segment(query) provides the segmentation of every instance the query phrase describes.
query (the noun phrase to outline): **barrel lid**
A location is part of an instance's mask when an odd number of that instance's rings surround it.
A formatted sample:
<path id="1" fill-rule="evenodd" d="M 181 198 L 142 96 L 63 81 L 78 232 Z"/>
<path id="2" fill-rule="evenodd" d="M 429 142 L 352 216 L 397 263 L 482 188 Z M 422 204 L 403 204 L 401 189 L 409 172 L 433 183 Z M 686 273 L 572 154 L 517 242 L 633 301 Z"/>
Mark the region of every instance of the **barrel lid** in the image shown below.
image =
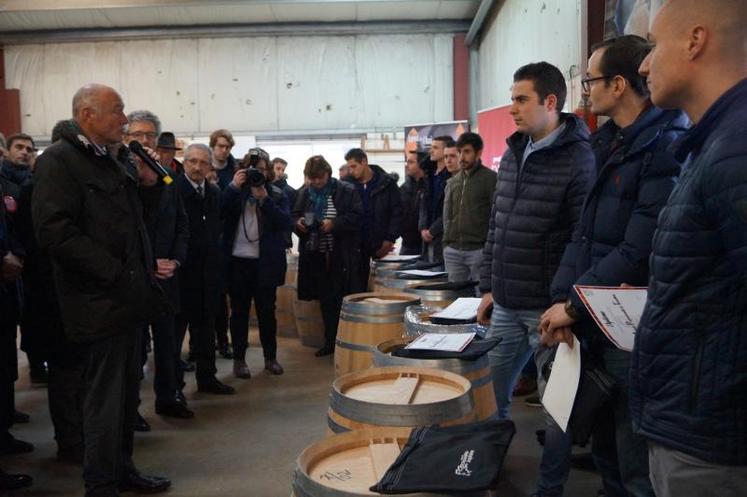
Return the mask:
<path id="1" fill-rule="evenodd" d="M 403 313 L 409 305 L 418 305 L 421 303 L 420 298 L 411 294 L 402 293 L 392 294 L 388 294 L 373 292 L 348 295 L 343 298 L 342 311 L 365 315 L 373 315 Z"/>

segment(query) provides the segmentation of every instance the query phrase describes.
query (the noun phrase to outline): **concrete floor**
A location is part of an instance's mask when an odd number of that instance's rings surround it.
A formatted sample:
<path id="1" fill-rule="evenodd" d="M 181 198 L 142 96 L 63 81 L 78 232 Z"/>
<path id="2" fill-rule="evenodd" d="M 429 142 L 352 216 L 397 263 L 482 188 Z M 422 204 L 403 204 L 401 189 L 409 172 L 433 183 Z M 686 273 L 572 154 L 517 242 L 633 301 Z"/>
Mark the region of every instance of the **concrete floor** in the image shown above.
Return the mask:
<path id="1" fill-rule="evenodd" d="M 325 436 L 325 419 L 329 389 L 333 376 L 332 358 L 314 358 L 312 349 L 302 346 L 297 339 L 279 338 L 279 360 L 285 369 L 285 375 L 277 377 L 265 374 L 255 329 L 247 360 L 254 376 L 249 380 L 238 380 L 231 376 L 232 361 L 218 358 L 219 377 L 237 389 L 237 395 L 226 397 L 196 393 L 193 375 L 189 375 L 184 393 L 197 416 L 191 420 L 176 420 L 155 416 L 153 404 L 152 375 L 147 371 L 147 379 L 143 386 L 141 412 L 151 424 L 153 432 L 136 434 L 135 462 L 142 472 L 171 477 L 174 485 L 167 495 L 183 497 L 287 497 L 290 493 L 291 476 L 296 457 L 302 449 Z M 24 353 L 20 353 L 20 378 L 16 385 L 17 408 L 31 415 L 31 424 L 14 426 L 12 432 L 17 438 L 35 443 L 36 449 L 32 454 L 0 458 L 0 466 L 7 472 L 27 472 L 35 478 L 34 486 L 27 490 L 14 492 L 16 496 L 75 497 L 82 496 L 81 467 L 55 462 L 56 447 L 48 411 L 45 388 L 30 387 Z M 518 431 L 507 456 L 497 497 L 526 497 L 533 492 L 541 452 L 534 431 L 542 426 L 541 409 L 527 407 L 520 398 L 512 409 Z M 601 483 L 596 474 L 573 470 L 566 488 L 566 496 L 594 496 Z"/>

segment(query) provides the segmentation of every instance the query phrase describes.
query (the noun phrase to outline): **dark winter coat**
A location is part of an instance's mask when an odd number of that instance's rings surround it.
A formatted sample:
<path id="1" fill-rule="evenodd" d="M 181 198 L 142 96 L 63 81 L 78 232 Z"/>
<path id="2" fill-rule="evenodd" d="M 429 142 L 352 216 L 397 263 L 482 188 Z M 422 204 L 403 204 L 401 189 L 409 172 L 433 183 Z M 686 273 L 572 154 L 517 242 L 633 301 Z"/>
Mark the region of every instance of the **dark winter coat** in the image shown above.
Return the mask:
<path id="1" fill-rule="evenodd" d="M 221 191 L 225 190 L 231 182 L 236 171 L 238 164 L 237 160 L 230 153 L 227 159 L 226 166 L 222 169 L 216 171 L 218 179 L 218 185 Z"/>
<path id="2" fill-rule="evenodd" d="M 276 287 L 284 284 L 287 265 L 285 250 L 285 233 L 290 230 L 292 226 L 287 197 L 281 190 L 270 184 L 265 184 L 269 196 L 257 207 L 257 214 L 259 225 L 259 267 L 258 286 L 263 287 Z M 225 263 L 229 263 L 233 249 L 237 228 L 247 201 L 251 194 L 249 187 L 240 189 L 230 184 L 222 193 L 221 204 L 221 217 L 223 224 L 223 234 L 222 239 Z"/>
<path id="3" fill-rule="evenodd" d="M 444 226 L 443 246 L 459 250 L 479 250 L 483 248 L 486 240 L 488 230 L 489 220 L 496 184 L 496 173 L 479 162 L 468 170 L 461 170 L 448 180 L 444 194 L 443 222 Z"/>
<path id="4" fill-rule="evenodd" d="M 688 125 L 688 118 L 681 111 L 665 111 L 651 106 L 634 123 L 622 130 L 611 120 L 592 135 L 591 142 L 600 172 L 585 201 L 582 213 L 570 243 L 566 247 L 559 267 L 552 284 L 553 302 L 571 299 L 575 309 L 583 314 L 585 308 L 578 295 L 573 289 L 573 285 L 618 286 L 624 283 L 636 286 L 646 286 L 648 281 L 648 259 L 650 255 L 652 239 L 658 216 L 674 186 L 681 167 L 668 149 L 672 142 L 685 131 Z M 576 334 L 598 339 L 602 337 L 593 321 L 584 318 L 575 328 Z"/>
<path id="5" fill-rule="evenodd" d="M 281 179 L 277 180 L 272 184 L 283 191 L 288 199 L 288 204 L 290 209 L 292 210 L 296 203 L 298 194 L 297 190 L 292 187 L 288 184 L 285 176 Z M 291 234 L 292 234 L 292 230 L 289 230 L 286 234 L 285 240 L 286 244 L 286 248 L 290 248 L 293 246 Z"/>
<path id="6" fill-rule="evenodd" d="M 360 225 L 362 214 L 362 207 L 360 198 L 354 187 L 347 182 L 331 178 L 332 186 L 331 193 L 337 216 L 334 220 L 333 237 L 333 250 L 331 260 L 332 265 L 331 274 L 335 277 L 340 296 L 364 290 L 360 288 L 359 266 L 362 255 L 360 244 Z M 299 300 L 313 300 L 318 299 L 317 283 L 311 279 L 312 271 L 309 265 L 312 261 L 305 249 L 305 243 L 309 235 L 296 232 L 299 237 L 299 247 L 298 296 Z M 313 211 L 307 187 L 300 189 L 297 201 L 293 211 L 293 219 L 296 220 L 304 216 L 305 212 Z"/>
<path id="7" fill-rule="evenodd" d="M 369 164 L 375 175 L 366 188 L 370 188 L 370 222 L 368 238 L 364 251 L 364 256 L 373 257 L 381 247 L 384 241 L 389 241 L 393 243 L 400 237 L 402 226 L 402 204 L 399 190 L 396 183 L 382 168 L 377 165 Z M 343 181 L 348 182 L 355 186 L 359 182 L 349 174 Z"/>
<path id="8" fill-rule="evenodd" d="M 419 230 L 428 229 L 433 237 L 433 241 L 429 244 L 424 244 L 425 247 L 432 245 L 435 260 L 443 260 L 443 252 L 442 241 L 444 228 L 443 215 L 443 211 L 446 181 L 443 184 L 443 188 L 434 191 L 433 184 L 433 178 L 436 173 L 437 165 L 428 160 L 421 163 L 421 167 L 425 165 L 426 176 L 423 181 L 425 187 L 419 215 Z M 451 177 L 450 173 L 444 169 L 443 173 L 447 181 Z M 431 202 L 435 202 L 435 210 L 431 211 Z M 435 200 L 433 198 L 435 194 Z"/>
<path id="9" fill-rule="evenodd" d="M 28 167 L 17 167 L 7 160 L 2 160 L 2 164 L 0 166 L 0 176 L 4 177 L 11 182 L 15 184 L 19 188 L 31 179 L 32 175 L 32 170 Z"/>
<path id="10" fill-rule="evenodd" d="M 425 190 L 425 178 L 417 180 L 409 176 L 407 176 L 404 184 L 400 187 L 400 191 L 402 202 L 403 221 L 402 228 L 402 250 L 400 253 L 404 255 L 417 255 L 422 253 L 422 240 L 419 225 L 419 218 Z"/>
<path id="11" fill-rule="evenodd" d="M 220 207 L 221 193 L 218 186 L 205 182 L 204 198 L 200 197 L 185 175 L 181 175 L 175 182 L 183 203 L 188 221 L 190 235 L 187 247 L 186 260 L 178 270 L 182 314 L 198 318 L 217 315 L 220 295 L 223 287 L 222 276 L 224 257 L 220 242 L 222 227 L 220 217 Z"/>
<path id="12" fill-rule="evenodd" d="M 572 232 L 580 215 L 583 202 L 596 176 L 595 160 L 589 141 L 589 131 L 583 121 L 571 114 L 561 114 L 561 120 L 567 126 L 551 145 L 530 154 L 519 172 L 519 162 L 523 156 L 529 137 L 517 132 L 507 139 L 508 148 L 501 161 L 481 271 L 480 290 L 492 293 L 494 301 L 504 307 L 515 309 L 546 309 L 550 303 L 550 286 L 566 245 L 570 241 Z"/>
<path id="13" fill-rule="evenodd" d="M 80 131 L 67 130 L 59 141 L 48 148 L 38 159 L 32 203 L 32 212 L 36 236 L 40 249 L 47 252 L 52 260 L 56 288 L 66 334 L 73 341 L 88 342 L 123 333 L 134 333 L 137 325 L 152 318 L 167 306 L 165 298 L 153 275 L 153 258 L 149 240 L 142 219 L 142 211 L 137 192 L 137 177 L 131 165 L 109 155 L 98 155 Z"/>
<path id="14" fill-rule="evenodd" d="M 720 97 L 691 130 L 675 143 L 675 158 L 684 161 L 679 180 L 660 215 L 653 240 L 648 299 L 636 336 L 632 362 L 630 407 L 635 431 L 651 441 L 709 462 L 722 465 L 747 465 L 747 139 L 747 80 L 743 80 Z"/>
<path id="15" fill-rule="evenodd" d="M 146 225 L 155 259 L 166 259 L 175 260 L 179 263 L 180 267 L 184 265 L 187 257 L 187 247 L 190 234 L 189 229 L 189 224 L 182 199 L 177 190 L 176 183 L 169 184 L 171 185 L 161 184 L 157 187 L 161 190 L 157 211 Z M 172 278 L 159 280 L 159 283 L 164 290 L 171 303 L 174 312 L 178 312 L 180 307 L 179 288 L 179 282 L 180 268 L 177 268 Z"/>

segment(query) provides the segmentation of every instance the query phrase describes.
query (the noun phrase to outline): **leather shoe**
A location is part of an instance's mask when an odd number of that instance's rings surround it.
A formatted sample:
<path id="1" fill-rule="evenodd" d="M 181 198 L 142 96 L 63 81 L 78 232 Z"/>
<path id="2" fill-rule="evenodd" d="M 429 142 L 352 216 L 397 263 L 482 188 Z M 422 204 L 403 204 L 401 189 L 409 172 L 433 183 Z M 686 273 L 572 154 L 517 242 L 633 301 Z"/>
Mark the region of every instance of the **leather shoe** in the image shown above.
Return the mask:
<path id="1" fill-rule="evenodd" d="M 243 361 L 234 360 L 233 369 L 233 373 L 236 378 L 245 379 L 250 379 L 251 375 L 250 371 L 246 363 Z"/>
<path id="2" fill-rule="evenodd" d="M 334 353 L 334 347 L 332 346 L 324 346 L 316 351 L 314 355 L 317 357 L 321 357 L 330 355 Z"/>
<path id="3" fill-rule="evenodd" d="M 234 355 L 232 350 L 229 344 L 220 344 L 218 347 L 219 354 L 225 359 L 233 359 Z"/>
<path id="4" fill-rule="evenodd" d="M 280 364 L 275 360 L 265 360 L 265 370 L 269 371 L 272 375 L 283 375 L 284 370 Z"/>
<path id="5" fill-rule="evenodd" d="M 8 474 L 0 471 L 0 489 L 7 490 L 14 490 L 31 486 L 33 480 L 31 476 L 24 474 Z"/>
<path id="6" fill-rule="evenodd" d="M 190 362 L 186 361 L 180 359 L 182 371 L 187 372 L 194 372 L 196 368 L 194 362 Z"/>
<path id="7" fill-rule="evenodd" d="M 175 401 L 175 402 L 163 404 L 156 404 L 155 411 L 160 416 L 184 419 L 190 419 L 194 417 L 194 412 L 189 409 L 186 405 Z"/>
<path id="8" fill-rule="evenodd" d="M 23 441 L 15 438 L 12 435 L 8 434 L 4 438 L 2 442 L 0 442 L 0 454 L 23 454 L 32 452 L 34 449 L 34 445 L 28 442 Z"/>
<path id="9" fill-rule="evenodd" d="M 134 430 L 140 432 L 147 432 L 151 431 L 151 426 L 138 411 L 134 426 Z"/>
<path id="10" fill-rule="evenodd" d="M 25 424 L 30 422 L 30 415 L 19 411 L 15 410 L 13 416 L 12 423 L 15 424 Z"/>
<path id="11" fill-rule="evenodd" d="M 84 455 L 84 449 L 82 445 L 74 446 L 62 448 L 58 448 L 56 457 L 57 461 L 67 463 L 79 465 L 83 465 Z"/>
<path id="12" fill-rule="evenodd" d="M 141 474 L 137 471 L 133 471 L 122 477 L 118 487 L 120 492 L 132 492 L 144 494 L 150 494 L 164 492 L 171 486 L 171 481 L 166 478 Z"/>
<path id="13" fill-rule="evenodd" d="M 236 393 L 235 389 L 232 387 L 223 383 L 216 379 L 214 379 L 208 383 L 198 384 L 198 392 L 209 393 L 221 395 L 232 395 Z"/>

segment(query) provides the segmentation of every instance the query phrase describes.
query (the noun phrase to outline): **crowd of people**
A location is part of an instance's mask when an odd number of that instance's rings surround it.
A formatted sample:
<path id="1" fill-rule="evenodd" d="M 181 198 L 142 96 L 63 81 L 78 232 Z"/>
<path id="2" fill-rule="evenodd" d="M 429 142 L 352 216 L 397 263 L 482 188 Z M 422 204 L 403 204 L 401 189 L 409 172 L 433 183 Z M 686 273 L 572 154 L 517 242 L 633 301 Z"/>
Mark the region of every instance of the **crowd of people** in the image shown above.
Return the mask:
<path id="1" fill-rule="evenodd" d="M 185 373 L 194 371 L 198 392 L 229 396 L 236 391 L 216 377 L 216 353 L 233 361 L 233 375 L 241 380 L 252 377 L 246 360 L 251 305 L 255 306 L 265 371 L 276 376 L 285 373 L 277 357 L 276 292 L 285 279 L 293 232 L 298 238 L 298 299 L 319 301 L 326 339 L 316 356 L 333 353 L 343 296 L 367 290 L 371 261 L 387 256 L 401 237 L 400 253 L 443 264 L 451 282 L 473 281 L 482 298 L 477 317 L 500 342 L 489 354 L 499 418 L 510 418 L 512 392 L 527 363 L 535 363 L 540 393 L 544 391 L 558 343 L 581 347 L 582 364 L 612 384 L 608 399 L 565 431 L 546 413 L 536 497 L 561 496 L 569 474 L 572 446 L 589 444 L 607 496 L 738 496 L 747 491 L 747 176 L 744 132 L 747 115 L 747 9 L 728 0 L 700 3 L 670 0 L 656 16 L 649 40 L 625 35 L 593 47 L 582 86 L 592 113 L 608 119 L 594 134 L 577 115 L 563 112 L 568 92 L 562 71 L 548 62 L 527 64 L 514 72 L 510 111 L 516 125 L 497 173 L 481 164 L 483 141 L 478 133 L 434 137 L 427 152 L 405 153 L 405 182 L 401 187 L 359 147 L 348 151 L 335 179 L 331 164 L 321 155 L 310 156 L 304 167 L 305 184 L 297 191 L 286 182 L 286 161 L 254 147 L 239 161 L 231 153 L 235 143 L 230 130 L 215 130 L 206 144 L 189 143 L 178 161 L 176 139 L 149 110 L 124 113 L 124 102 L 115 89 L 92 83 L 81 88 L 72 99 L 72 119 L 59 121 L 52 131 L 52 144 L 37 157 L 33 137 L 20 133 L 9 136 L 0 172 L 0 344 L 0 451 L 8 455 L 31 452 L 34 445 L 11 436 L 11 425 L 30 421 L 14 407 L 14 383 L 18 376 L 16 336 L 19 325 L 32 383 L 46 383 L 59 460 L 82 465 L 86 497 L 111 497 L 126 491 L 154 493 L 169 489 L 170 479 L 141 473 L 133 461 L 134 431 L 151 429 L 137 409 L 147 352 L 153 352 L 156 414 L 185 419 L 195 417 L 183 394 Z M 648 287 L 648 299 L 632 353 L 618 348 L 605 338 L 574 290 L 574 285 Z M 0 473 L 0 488 L 11 489 L 31 485 L 30 476 Z M 189 331 L 189 360 L 181 355 Z"/>

